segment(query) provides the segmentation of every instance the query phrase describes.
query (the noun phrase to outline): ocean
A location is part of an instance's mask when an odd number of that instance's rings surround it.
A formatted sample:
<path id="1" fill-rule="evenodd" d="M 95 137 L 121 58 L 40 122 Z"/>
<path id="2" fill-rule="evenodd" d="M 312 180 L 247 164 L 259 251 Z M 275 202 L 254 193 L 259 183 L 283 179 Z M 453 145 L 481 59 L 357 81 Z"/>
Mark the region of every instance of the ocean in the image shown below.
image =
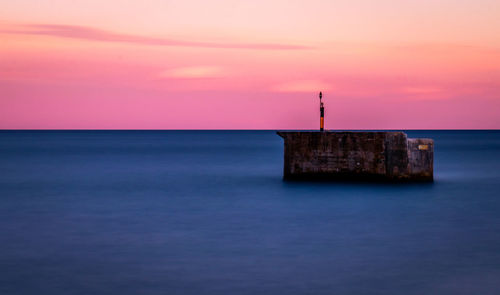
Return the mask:
<path id="1" fill-rule="evenodd" d="M 274 131 L 0 131 L 0 294 L 288 294 L 498 294 L 500 290 L 500 131 L 425 131 L 406 131 L 409 137 L 426 137 L 435 139 L 434 183 L 414 184 L 366 183 L 286 182 L 282 180 L 283 158 L 283 141 Z"/>

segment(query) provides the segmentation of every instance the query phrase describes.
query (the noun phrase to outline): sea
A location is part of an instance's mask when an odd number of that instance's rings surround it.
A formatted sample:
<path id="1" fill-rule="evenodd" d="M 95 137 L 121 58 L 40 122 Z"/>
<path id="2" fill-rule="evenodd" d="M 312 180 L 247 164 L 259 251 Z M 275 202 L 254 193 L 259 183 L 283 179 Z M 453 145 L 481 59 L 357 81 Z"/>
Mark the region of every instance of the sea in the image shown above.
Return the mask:
<path id="1" fill-rule="evenodd" d="M 283 140 L 273 131 L 5 131 L 0 131 L 0 294 L 121 294 L 396 294 L 500 294 L 500 131 L 447 131 L 409 130 L 407 136 L 431 138 L 435 141 L 434 170 L 435 181 L 431 183 L 286 182 L 282 180 L 283 164 Z"/>

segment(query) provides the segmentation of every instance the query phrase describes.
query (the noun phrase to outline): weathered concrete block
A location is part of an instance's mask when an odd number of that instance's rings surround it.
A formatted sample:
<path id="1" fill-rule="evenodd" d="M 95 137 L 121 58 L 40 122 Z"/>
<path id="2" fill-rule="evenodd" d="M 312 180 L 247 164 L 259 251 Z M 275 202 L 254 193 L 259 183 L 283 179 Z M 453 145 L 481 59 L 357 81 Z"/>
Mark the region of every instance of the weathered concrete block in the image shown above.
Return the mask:
<path id="1" fill-rule="evenodd" d="M 310 179 L 337 180 L 341 179 L 364 180 L 408 180 L 433 181 L 433 141 L 429 139 L 408 139 L 406 134 L 401 132 L 277 132 L 284 140 L 284 179 L 290 180 L 297 179 Z"/>
<path id="2" fill-rule="evenodd" d="M 432 139 L 422 139 L 408 139 L 408 148 L 409 170 L 410 175 L 415 178 L 427 179 L 432 180 L 433 178 L 433 159 L 434 143 Z"/>

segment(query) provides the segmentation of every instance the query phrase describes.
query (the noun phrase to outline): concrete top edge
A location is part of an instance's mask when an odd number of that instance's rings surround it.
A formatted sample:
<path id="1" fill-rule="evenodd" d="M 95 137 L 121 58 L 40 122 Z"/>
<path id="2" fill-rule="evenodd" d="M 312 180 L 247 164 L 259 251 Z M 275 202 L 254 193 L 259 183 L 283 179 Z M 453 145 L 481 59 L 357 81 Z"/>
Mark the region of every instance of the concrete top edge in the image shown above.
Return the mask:
<path id="1" fill-rule="evenodd" d="M 420 141 L 425 142 L 423 141 L 428 142 L 434 142 L 434 140 L 430 138 L 408 138 L 408 140 Z"/>
<path id="2" fill-rule="evenodd" d="M 338 131 L 328 130 L 326 131 L 277 131 L 277 134 L 281 136 L 281 135 L 290 134 L 313 134 L 311 133 L 318 134 L 403 134 L 407 134 L 401 131 Z"/>
<path id="3" fill-rule="evenodd" d="M 277 131 L 276 133 L 283 138 L 287 137 L 287 135 L 308 134 L 336 135 L 347 135 L 352 134 L 361 135 L 365 134 L 366 135 L 374 135 L 372 134 L 382 135 L 403 136 L 411 141 L 416 141 L 420 142 L 424 144 L 429 143 L 433 144 L 434 140 L 430 138 L 408 138 L 406 133 L 401 131 Z"/>
<path id="4" fill-rule="evenodd" d="M 405 133 L 402 131 L 362 131 L 364 130 L 347 131 L 339 130 L 341 131 L 333 130 L 327 130 L 323 131 L 315 130 L 300 130 L 296 131 L 292 130 L 279 130 L 275 132 L 282 133 Z"/>

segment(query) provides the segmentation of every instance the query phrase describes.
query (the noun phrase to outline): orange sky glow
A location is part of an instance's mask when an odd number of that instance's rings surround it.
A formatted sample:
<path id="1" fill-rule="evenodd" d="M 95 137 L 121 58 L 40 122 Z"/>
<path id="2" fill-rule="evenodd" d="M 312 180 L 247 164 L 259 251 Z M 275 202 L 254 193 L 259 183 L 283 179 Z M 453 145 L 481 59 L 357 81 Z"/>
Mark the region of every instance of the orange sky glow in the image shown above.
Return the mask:
<path id="1" fill-rule="evenodd" d="M 174 1 L 147 0 L 141 1 L 107 1 L 18 0 L 0 2 L 0 129 L 317 129 L 319 122 L 319 102 L 316 93 L 323 91 L 326 110 L 326 129 L 500 129 L 500 0 L 459 1 L 445 0 L 398 1 L 394 0 L 308 1 L 231 1 L 227 0 L 199 1 L 192 0 Z"/>

